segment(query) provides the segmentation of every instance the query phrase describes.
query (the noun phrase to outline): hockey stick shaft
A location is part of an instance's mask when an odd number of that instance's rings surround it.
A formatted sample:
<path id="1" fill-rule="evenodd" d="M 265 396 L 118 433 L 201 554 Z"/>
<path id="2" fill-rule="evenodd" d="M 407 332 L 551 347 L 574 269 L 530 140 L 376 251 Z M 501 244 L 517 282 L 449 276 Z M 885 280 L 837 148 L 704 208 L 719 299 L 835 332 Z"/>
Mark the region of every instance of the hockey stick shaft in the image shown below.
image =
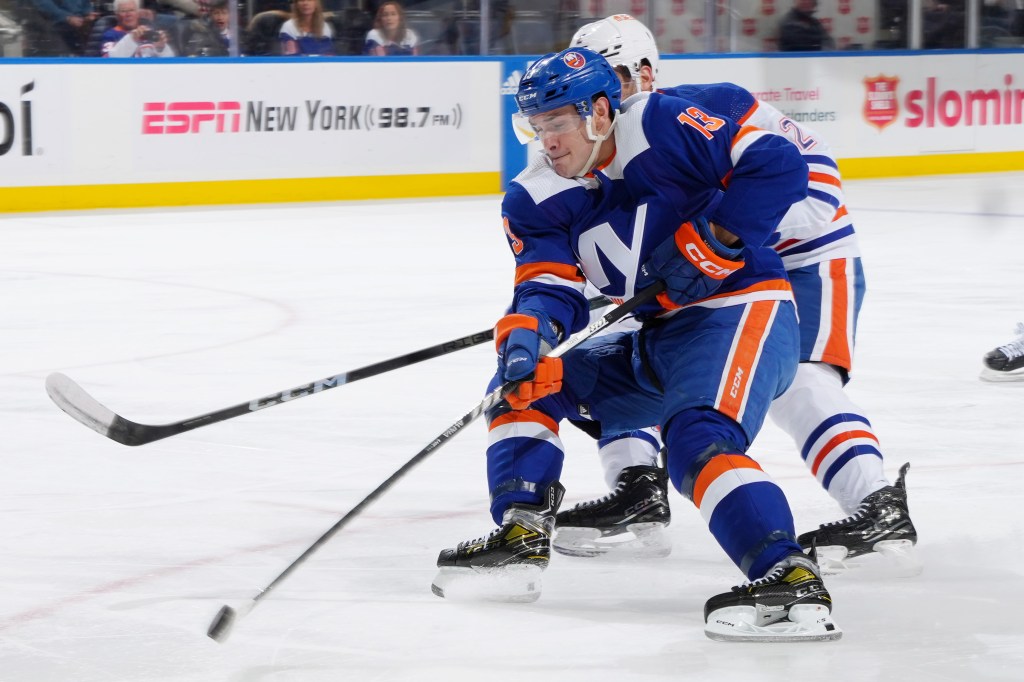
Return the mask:
<path id="1" fill-rule="evenodd" d="M 207 635 L 218 642 L 225 641 L 236 619 L 248 613 L 322 546 L 411 470 L 431 454 L 449 441 L 489 409 L 499 404 L 506 396 L 517 388 L 521 382 L 514 381 L 506 383 L 487 394 L 481 402 L 445 430 L 379 485 L 324 533 L 265 587 L 264 587 L 238 611 L 227 605 L 222 606 L 210 624 Z M 643 290 L 631 299 L 617 306 L 584 329 L 572 335 L 549 353 L 548 357 L 560 357 L 600 331 L 610 326 L 656 296 L 664 287 L 663 282 L 657 282 Z"/>
<path id="2" fill-rule="evenodd" d="M 73 380 L 61 373 L 53 373 L 46 378 L 46 392 L 60 408 L 82 424 L 115 441 L 128 446 L 136 446 L 146 444 L 304 397 L 484 343 L 493 339 L 493 329 L 488 329 L 403 355 L 218 410 L 184 420 L 158 425 L 138 423 L 125 418 L 101 404 Z M 591 309 L 597 309 L 610 303 L 603 296 L 590 299 Z"/>
<path id="3" fill-rule="evenodd" d="M 122 417 L 105 407 L 67 376 L 56 372 L 47 377 L 46 388 L 52 400 L 63 410 L 79 422 L 117 442 L 131 446 L 141 445 L 301 398 L 477 345 L 493 339 L 493 330 L 485 330 L 424 349 L 369 365 L 185 420 L 159 425 L 137 423 Z"/>

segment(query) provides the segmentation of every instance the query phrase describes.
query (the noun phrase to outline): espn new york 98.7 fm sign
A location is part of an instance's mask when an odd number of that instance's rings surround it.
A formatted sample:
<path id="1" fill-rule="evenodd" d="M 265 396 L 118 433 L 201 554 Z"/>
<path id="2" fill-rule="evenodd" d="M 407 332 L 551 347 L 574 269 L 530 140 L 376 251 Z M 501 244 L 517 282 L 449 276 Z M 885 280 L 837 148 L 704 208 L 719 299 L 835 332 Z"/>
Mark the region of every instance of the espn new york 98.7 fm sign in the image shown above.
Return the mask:
<path id="1" fill-rule="evenodd" d="M 287 178 L 498 172 L 500 161 L 499 102 L 493 87 L 501 68 L 494 62 L 324 60 L 320 62 L 201 62 L 178 60 L 126 60 L 115 63 L 1 64 L 0 73 L 0 167 L 7 185 L 70 185 Z"/>

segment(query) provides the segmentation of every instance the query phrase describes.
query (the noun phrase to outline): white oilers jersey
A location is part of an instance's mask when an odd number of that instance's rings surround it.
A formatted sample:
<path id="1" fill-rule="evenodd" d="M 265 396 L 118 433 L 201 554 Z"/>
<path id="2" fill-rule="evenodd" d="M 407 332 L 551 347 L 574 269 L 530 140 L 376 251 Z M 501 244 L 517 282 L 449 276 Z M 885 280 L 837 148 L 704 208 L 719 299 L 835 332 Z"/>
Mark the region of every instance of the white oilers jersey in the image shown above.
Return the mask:
<path id="1" fill-rule="evenodd" d="M 770 131 L 784 137 L 797 147 L 809 168 L 808 197 L 792 206 L 779 224 L 773 247 L 781 257 L 787 270 L 827 260 L 860 256 L 854 228 L 846 207 L 837 164 L 830 146 L 813 130 L 792 120 L 770 104 L 757 100 L 749 91 L 731 83 L 680 86 L 661 91 L 667 94 L 696 101 L 737 122 Z"/>

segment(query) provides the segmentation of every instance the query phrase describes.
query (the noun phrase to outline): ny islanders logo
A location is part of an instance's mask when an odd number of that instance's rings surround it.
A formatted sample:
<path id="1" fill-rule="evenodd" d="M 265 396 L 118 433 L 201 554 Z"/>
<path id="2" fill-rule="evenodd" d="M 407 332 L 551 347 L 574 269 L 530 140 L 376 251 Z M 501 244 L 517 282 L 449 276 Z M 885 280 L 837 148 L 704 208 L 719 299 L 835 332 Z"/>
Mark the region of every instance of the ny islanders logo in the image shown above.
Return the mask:
<path id="1" fill-rule="evenodd" d="M 866 89 L 865 101 L 863 111 L 864 118 L 868 123 L 877 127 L 880 131 L 897 120 L 899 109 L 897 91 L 899 78 L 880 75 L 873 78 L 865 78 L 864 82 Z"/>
<path id="2" fill-rule="evenodd" d="M 580 69 L 586 64 L 586 60 L 584 56 L 577 52 L 568 52 L 563 57 L 564 64 L 573 69 Z"/>

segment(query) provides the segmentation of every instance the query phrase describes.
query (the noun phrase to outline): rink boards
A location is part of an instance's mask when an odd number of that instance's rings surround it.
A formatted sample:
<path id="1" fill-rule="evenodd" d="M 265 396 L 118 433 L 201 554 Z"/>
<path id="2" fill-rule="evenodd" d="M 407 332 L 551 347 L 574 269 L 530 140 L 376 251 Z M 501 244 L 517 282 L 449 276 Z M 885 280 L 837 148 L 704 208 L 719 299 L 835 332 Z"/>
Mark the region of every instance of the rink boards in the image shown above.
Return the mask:
<path id="1" fill-rule="evenodd" d="M 516 142 L 507 118 L 515 108 L 513 94 L 530 57 L 418 58 L 132 60 L 0 60 L 0 210 L 5 212 L 72 209 L 401 198 L 498 193 L 524 165 L 528 151 Z M 812 56 L 778 55 L 664 58 L 658 83 L 735 81 L 829 140 L 847 178 L 1012 170 L 1024 169 L 1022 115 L 1024 56 L 1020 52 L 964 51 L 953 53 L 838 53 Z"/>

